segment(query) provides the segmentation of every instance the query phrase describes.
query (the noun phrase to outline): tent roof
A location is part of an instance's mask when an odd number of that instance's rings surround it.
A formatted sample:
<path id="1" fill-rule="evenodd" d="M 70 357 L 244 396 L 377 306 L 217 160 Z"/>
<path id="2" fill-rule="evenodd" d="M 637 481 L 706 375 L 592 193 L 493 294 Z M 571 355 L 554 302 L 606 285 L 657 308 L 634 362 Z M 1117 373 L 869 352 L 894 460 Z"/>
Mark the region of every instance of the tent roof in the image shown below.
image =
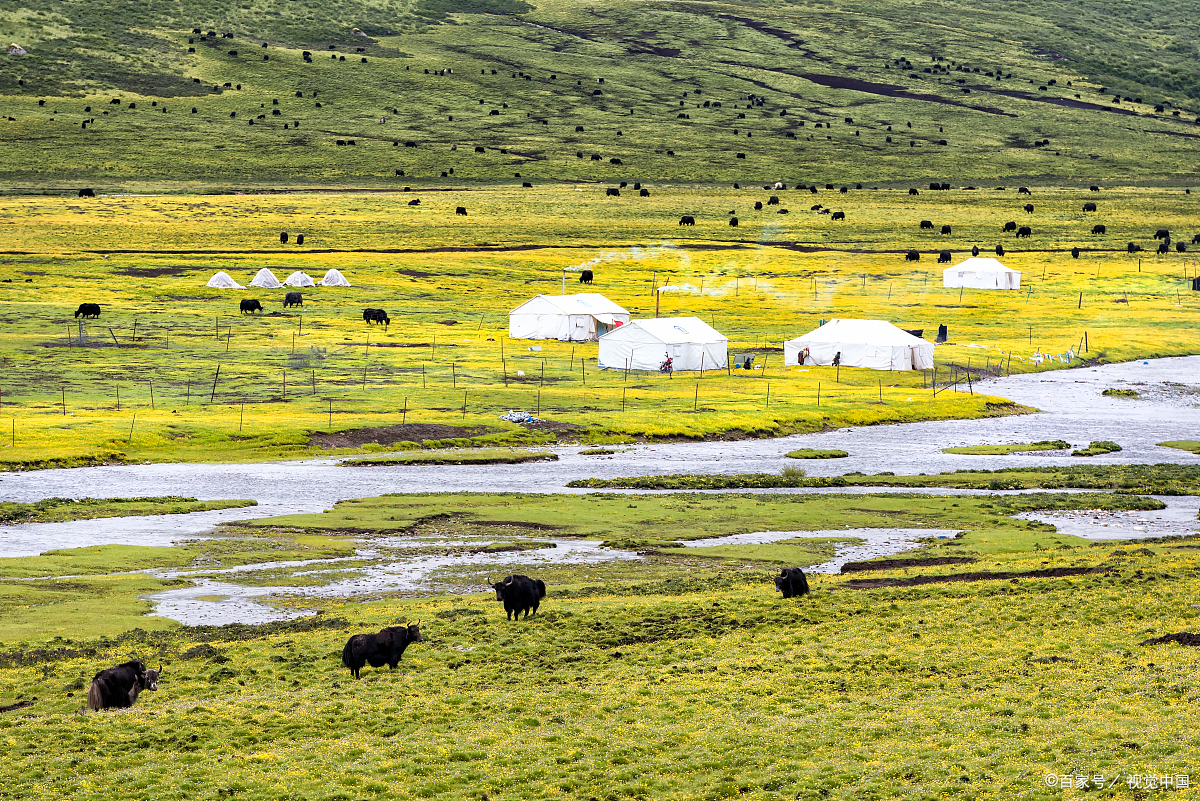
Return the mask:
<path id="1" fill-rule="evenodd" d="M 347 287 L 351 286 L 347 279 L 335 268 L 330 268 L 320 282 L 320 286 L 333 287 Z"/>
<path id="2" fill-rule="evenodd" d="M 946 268 L 943 273 L 967 271 L 995 273 L 993 272 L 1018 273 L 1020 272 L 1004 266 L 998 259 L 987 257 L 971 257 L 954 266 Z"/>
<path id="3" fill-rule="evenodd" d="M 626 310 L 599 293 L 579 293 L 568 295 L 538 295 L 526 301 L 511 311 L 510 314 L 519 312 L 530 313 L 556 313 L 568 315 L 595 315 L 629 314 Z"/>
<path id="4" fill-rule="evenodd" d="M 674 317 L 672 318 L 650 318 L 636 319 L 605 334 L 602 339 L 610 337 L 631 338 L 641 332 L 653 339 L 665 344 L 700 343 L 711 343 L 728 342 L 727 338 L 698 317 Z"/>
<path id="5" fill-rule="evenodd" d="M 282 286 L 270 269 L 265 267 L 260 269 L 251 282 L 250 286 L 262 288 L 278 288 Z"/>
<path id="6" fill-rule="evenodd" d="M 244 289 L 245 287 L 239 284 L 231 278 L 228 274 L 223 271 L 219 271 L 212 276 L 205 286 L 212 288 L 237 289 Z"/>
<path id="7" fill-rule="evenodd" d="M 824 325 L 792 341 L 798 341 L 882 345 L 912 345 L 927 342 L 910 334 L 889 322 L 880 320 L 846 319 L 835 318 Z"/>
<path id="8" fill-rule="evenodd" d="M 302 271 L 294 271 L 284 280 L 283 284 L 287 286 L 304 287 L 308 287 L 315 286 L 313 279 Z"/>

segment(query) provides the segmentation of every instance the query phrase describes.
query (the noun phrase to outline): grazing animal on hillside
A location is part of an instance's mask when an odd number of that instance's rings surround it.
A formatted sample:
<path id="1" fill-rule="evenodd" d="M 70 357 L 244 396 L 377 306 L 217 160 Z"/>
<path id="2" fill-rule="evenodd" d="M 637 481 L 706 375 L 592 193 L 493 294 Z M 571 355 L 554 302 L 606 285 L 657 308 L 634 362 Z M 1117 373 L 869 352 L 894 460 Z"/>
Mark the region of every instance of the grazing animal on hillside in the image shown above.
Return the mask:
<path id="1" fill-rule="evenodd" d="M 514 574 L 505 578 L 505 580 L 491 585 L 496 593 L 496 600 L 503 602 L 506 612 L 506 619 L 518 619 L 523 611 L 527 619 L 531 612 L 536 615 L 541 601 L 546 595 L 545 583 L 541 580 L 535 580 L 523 575 Z"/>
<path id="2" fill-rule="evenodd" d="M 618 188 L 606 188 L 606 196 L 620 197 L 620 192 Z"/>
<path id="3" fill-rule="evenodd" d="M 973 257 L 977 257 L 979 255 L 980 251 L 977 245 L 972 247 L 972 255 Z"/>
<path id="4" fill-rule="evenodd" d="M 1181 253 L 1186 252 L 1187 246 L 1184 242 L 1180 241 L 1180 242 L 1176 243 L 1176 251 Z"/>
<path id="5" fill-rule="evenodd" d="M 531 182 L 523 182 L 522 184 L 522 188 L 533 188 L 533 186 Z"/>
<path id="6" fill-rule="evenodd" d="M 1003 232 L 1008 232 L 1015 231 L 1017 227 L 1016 221 L 1009 221 L 1004 224 L 1003 229 L 1002 227 Z"/>
<path id="7" fill-rule="evenodd" d="M 365 309 L 363 315 L 368 324 L 374 323 L 381 324 L 387 327 L 390 325 L 390 319 L 385 310 L 381 309 Z"/>
<path id="8" fill-rule="evenodd" d="M 420 199 L 414 199 L 408 202 L 409 207 L 410 206 L 416 206 L 420 205 Z"/>
<path id="9" fill-rule="evenodd" d="M 1071 254 L 1073 259 L 1078 259 L 1080 255 L 1080 249 L 1077 247 L 1073 247 Z"/>
<path id="10" fill-rule="evenodd" d="M 1170 234 L 1168 229 L 1158 229 L 1155 234 L 1153 238 L 1157 240 L 1162 239 L 1170 239 Z"/>
<path id="11" fill-rule="evenodd" d="M 754 209 L 757 210 L 762 210 L 763 208 L 763 203 L 760 201 L 756 201 L 754 205 Z"/>
<path id="12" fill-rule="evenodd" d="M 913 261 L 920 261 L 920 255 L 918 251 L 914 250 L 907 251 L 905 256 L 905 260 L 910 262 Z"/>
<path id="13" fill-rule="evenodd" d="M 95 194 L 94 190 L 90 188 L 83 188 L 79 190 L 78 195 L 80 197 L 94 198 Z"/>
<path id="14" fill-rule="evenodd" d="M 845 220 L 845 213 L 842 211 L 837 211 L 832 213 L 831 220 Z"/>
<path id="15" fill-rule="evenodd" d="M 1016 238 L 1030 237 L 1032 233 L 1031 228 L 1027 226 L 1021 226 L 1016 233 Z"/>
<path id="16" fill-rule="evenodd" d="M 1097 212 L 1097 204 L 1093 202 L 1088 202 L 1083 205 L 1083 212 Z"/>
<path id="17" fill-rule="evenodd" d="M 951 261 L 952 257 L 950 250 L 944 250 L 939 253 L 938 263 L 947 263 Z"/>
<path id="18" fill-rule="evenodd" d="M 1127 252 L 1132 253 L 1140 252 L 1143 250 L 1141 246 L 1133 242 L 1129 242 L 1127 245 Z"/>
<path id="19" fill-rule="evenodd" d="M 100 315 L 100 308 L 99 304 L 91 303 L 81 303 L 78 307 L 74 314 L 75 318 L 83 317 L 84 318 L 98 318 Z"/>
<path id="20" fill-rule="evenodd" d="M 933 230 L 934 226 L 933 222 L 929 220 L 921 220 L 919 226 L 921 230 Z"/>
<path id="21" fill-rule="evenodd" d="M 694 226 L 695 222 L 694 217 L 690 215 L 683 215 L 680 219 L 678 225 L 683 226 Z"/>
<path id="22" fill-rule="evenodd" d="M 293 306 L 302 306 L 302 293 L 296 292 L 289 292 L 285 294 L 284 305 L 284 309 Z"/>
<path id="23" fill-rule="evenodd" d="M 583 284 L 591 284 L 594 279 L 594 275 L 593 271 L 589 269 L 581 270 L 579 282 Z"/>
<path id="24" fill-rule="evenodd" d="M 768 206 L 779 205 L 780 201 L 778 196 L 771 195 L 768 199 L 767 204 Z"/>
<path id="25" fill-rule="evenodd" d="M 1169 243 L 1164 241 L 1160 243 L 1157 249 L 1157 254 L 1165 254 L 1170 252 L 1170 247 Z"/>
<path id="26" fill-rule="evenodd" d="M 1034 213 L 1034 208 L 1033 204 L 1024 204 L 1024 211 L 1027 213 Z"/>
<path id="27" fill-rule="evenodd" d="M 456 207 L 456 212 L 455 212 L 457 216 L 467 216 L 467 211 L 465 207 Z"/>
<path id="28" fill-rule="evenodd" d="M 1106 234 L 1106 226 L 1102 224 L 1093 225 L 1092 234 Z"/>
<path id="29" fill-rule="evenodd" d="M 941 235 L 948 235 L 952 233 L 952 227 L 949 225 L 942 225 L 940 232 Z"/>
<path id="30" fill-rule="evenodd" d="M 133 660 L 114 667 L 103 670 L 96 674 L 91 683 L 87 697 L 88 708 L 97 711 L 112 708 L 131 708 L 142 690 L 156 691 L 161 670 L 147 669 L 141 661 Z"/>
<path id="31" fill-rule="evenodd" d="M 262 312 L 263 308 L 257 299 L 242 299 L 239 305 L 240 309 L 240 313 L 245 314 L 245 313 Z"/>
<path id="32" fill-rule="evenodd" d="M 354 634 L 347 642 L 343 649 L 342 658 L 343 665 L 349 669 L 353 676 L 357 679 L 363 666 L 367 664 L 377 669 L 386 663 L 392 671 L 397 667 L 405 650 L 411 643 L 423 641 L 418 622 L 404 626 L 388 627 L 375 634 Z"/>
<path id="33" fill-rule="evenodd" d="M 738 227 L 739 221 L 737 217 L 732 217 L 729 221 L 729 226 L 734 227 Z"/>
<path id="34" fill-rule="evenodd" d="M 910 196 L 914 196 L 919 195 L 919 191 L 915 188 L 909 188 L 908 192 Z"/>
<path id="35" fill-rule="evenodd" d="M 1032 195 L 1029 188 L 1024 186 L 1018 187 L 1018 194 Z"/>
<path id="36" fill-rule="evenodd" d="M 650 195 L 649 189 L 644 188 L 639 189 L 639 197 L 649 197 Z"/>
<path id="37" fill-rule="evenodd" d="M 281 244 L 287 244 L 289 241 L 289 233 L 285 231 L 280 233 L 280 240 Z"/>
<path id="38" fill-rule="evenodd" d="M 1200 244 L 1200 234 L 1195 234 L 1192 240 L 1192 244 Z"/>
<path id="39" fill-rule="evenodd" d="M 784 599 L 799 597 L 809 593 L 809 586 L 805 574 L 800 567 L 794 568 L 782 568 L 779 576 L 774 577 L 777 590 L 781 592 Z"/>
<path id="40" fill-rule="evenodd" d="M 1100 191 L 1100 187 L 1096 185 L 1092 185 L 1088 188 L 1093 192 L 1097 192 Z"/>
<path id="41" fill-rule="evenodd" d="M 296 245 L 303 245 L 305 241 L 305 234 L 299 234 L 296 239 Z"/>
<path id="42" fill-rule="evenodd" d="M 995 248 L 996 255 L 1001 257 L 1005 255 L 1005 251 L 1002 244 L 998 244 Z"/>

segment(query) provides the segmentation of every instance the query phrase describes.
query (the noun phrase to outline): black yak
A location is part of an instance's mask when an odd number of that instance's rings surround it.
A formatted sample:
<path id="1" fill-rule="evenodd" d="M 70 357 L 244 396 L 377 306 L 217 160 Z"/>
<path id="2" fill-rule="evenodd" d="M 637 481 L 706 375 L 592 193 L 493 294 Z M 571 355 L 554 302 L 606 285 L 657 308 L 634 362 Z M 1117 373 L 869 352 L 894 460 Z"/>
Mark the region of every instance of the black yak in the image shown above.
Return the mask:
<path id="1" fill-rule="evenodd" d="M 781 592 L 784 599 L 802 596 L 809 593 L 809 586 L 802 568 L 783 568 L 779 576 L 774 577 L 777 590 Z"/>
<path id="2" fill-rule="evenodd" d="M 257 299 L 244 299 L 240 301 L 240 313 L 244 314 L 247 313 L 262 312 L 263 308 Z"/>
<path id="3" fill-rule="evenodd" d="M 417 622 L 406 626 L 388 627 L 375 634 L 358 634 L 351 637 L 343 648 L 342 662 L 358 680 L 361 668 L 367 663 L 376 669 L 386 664 L 393 670 L 397 667 L 405 650 L 410 643 L 423 641 Z"/>
<path id="4" fill-rule="evenodd" d="M 523 611 L 527 619 L 531 611 L 536 615 L 542 598 L 546 595 L 545 583 L 541 579 L 535 580 L 523 575 L 515 574 L 506 577 L 504 581 L 491 584 L 496 593 L 496 600 L 503 602 L 506 612 L 506 619 L 518 619 Z"/>
<path id="5" fill-rule="evenodd" d="M 131 708 L 142 690 L 156 691 L 158 680 L 161 674 L 161 667 L 157 670 L 147 669 L 142 662 L 134 660 L 99 672 L 93 679 L 87 695 L 88 707 L 96 711 L 111 708 Z"/>
<path id="6" fill-rule="evenodd" d="M 99 304 L 91 303 L 81 303 L 74 314 L 75 318 L 83 317 L 85 318 L 99 318 L 101 310 Z"/>

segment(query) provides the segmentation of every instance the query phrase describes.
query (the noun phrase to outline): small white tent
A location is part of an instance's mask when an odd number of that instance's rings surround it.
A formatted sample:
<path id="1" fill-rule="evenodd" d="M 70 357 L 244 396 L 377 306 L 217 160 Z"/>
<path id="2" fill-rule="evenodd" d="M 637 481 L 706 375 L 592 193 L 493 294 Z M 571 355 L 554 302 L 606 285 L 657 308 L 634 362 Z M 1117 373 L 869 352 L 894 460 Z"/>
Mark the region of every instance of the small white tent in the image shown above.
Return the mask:
<path id="1" fill-rule="evenodd" d="M 981 257 L 971 257 L 957 265 L 947 268 L 943 272 L 943 285 L 947 288 L 969 288 L 1015 290 L 1020 288 L 1021 273 L 1007 267 L 995 258 Z"/>
<path id="2" fill-rule="evenodd" d="M 220 271 L 213 275 L 205 286 L 210 288 L 229 289 L 245 289 L 245 287 L 239 284 L 230 277 L 227 273 Z"/>
<path id="3" fill-rule="evenodd" d="M 314 287 L 315 283 L 312 278 L 302 271 L 295 271 L 287 277 L 283 283 L 284 286 L 299 287 Z"/>
<path id="4" fill-rule="evenodd" d="M 654 319 L 637 319 L 612 330 L 599 338 L 598 363 L 601 368 L 647 370 L 657 370 L 668 356 L 672 359 L 674 371 L 720 369 L 726 368 L 728 339 L 696 316 Z"/>
<path id="5" fill-rule="evenodd" d="M 581 293 L 569 295 L 538 295 L 510 311 L 509 337 L 516 339 L 557 339 L 563 341 L 584 341 L 593 340 L 613 329 L 628 323 L 630 316 L 628 311 L 598 293 Z"/>
<path id="6" fill-rule="evenodd" d="M 350 287 L 351 285 L 345 277 L 336 269 L 330 268 L 320 282 L 320 286 L 331 287 Z"/>
<path id="7" fill-rule="evenodd" d="M 812 332 L 784 343 L 784 365 L 800 365 L 800 354 L 804 354 L 804 364 L 831 366 L 836 355 L 840 353 L 841 366 L 886 370 L 932 369 L 935 345 L 885 321 L 853 319 L 833 319 Z"/>
<path id="8" fill-rule="evenodd" d="M 248 286 L 263 288 L 279 288 L 283 286 L 277 279 L 270 269 L 264 267 L 260 269 Z"/>

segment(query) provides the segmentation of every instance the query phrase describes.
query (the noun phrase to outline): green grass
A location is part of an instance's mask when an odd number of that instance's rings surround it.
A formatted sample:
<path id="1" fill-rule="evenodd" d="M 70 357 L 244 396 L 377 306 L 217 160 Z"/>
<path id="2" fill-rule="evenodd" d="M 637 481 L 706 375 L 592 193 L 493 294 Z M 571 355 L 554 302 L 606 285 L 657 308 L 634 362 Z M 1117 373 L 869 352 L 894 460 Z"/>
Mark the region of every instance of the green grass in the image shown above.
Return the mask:
<path id="1" fill-rule="evenodd" d="M 482 464 L 516 464 L 545 461 L 558 461 L 558 456 L 549 452 L 519 452 L 496 449 L 407 453 L 395 456 L 375 458 L 347 460 L 341 463 L 345 466 L 359 467 L 374 466 L 430 465 L 448 464 L 453 465 Z"/>
<path id="2" fill-rule="evenodd" d="M 686 548 L 686 556 L 726 560 L 735 563 L 773 563 L 791 566 L 807 566 L 829 560 L 835 556 L 835 545 L 839 543 L 853 544 L 862 541 L 855 538 L 799 538 L 762 544 L 721 545 L 704 547 Z M 664 551 L 669 556 L 676 551 Z"/>
<path id="3" fill-rule="evenodd" d="M 1106 388 L 1101 394 L 1105 396 L 1114 397 L 1137 397 L 1141 394 L 1137 391 L 1128 389 Z"/>
<path id="4" fill-rule="evenodd" d="M 1122 451 L 1121 447 L 1115 443 L 1110 441 L 1093 441 L 1086 449 L 1078 449 L 1072 452 L 1071 456 L 1085 457 Z"/>
<path id="5" fill-rule="evenodd" d="M 1070 444 L 1061 440 L 1054 441 L 1042 441 L 1031 443 L 1022 443 L 1012 444 L 967 446 L 943 448 L 944 453 L 967 455 L 1005 455 L 1013 453 L 1061 450 L 1069 448 Z"/>
<path id="6" fill-rule="evenodd" d="M 99 545 L 79 548 L 48 550 L 37 556 L 27 557 L 11 557 L 0 559 L 0 578 L 45 578 L 118 573 L 186 565 L 199 554 L 199 549 L 182 547 L 154 547 L 119 545 Z"/>
<path id="7" fill-rule="evenodd" d="M 31 503 L 9 502 L 0 502 L 0 524 L 44 523 L 115 517 L 188 513 L 233 508 L 256 506 L 258 502 L 251 500 L 203 501 L 192 498 L 177 496 L 153 496 L 132 498 L 77 499 L 53 497 Z"/>
<path id="8" fill-rule="evenodd" d="M 1172 441 L 1157 443 L 1158 446 L 1180 449 L 1189 451 L 1193 453 L 1200 453 L 1200 441 L 1190 440 L 1183 440 L 1179 441 Z"/>
<path id="9" fill-rule="evenodd" d="M 841 450 L 827 450 L 803 448 L 791 451 L 785 454 L 788 458 L 799 459 L 820 459 L 845 458 L 849 456 L 848 452 Z"/>

